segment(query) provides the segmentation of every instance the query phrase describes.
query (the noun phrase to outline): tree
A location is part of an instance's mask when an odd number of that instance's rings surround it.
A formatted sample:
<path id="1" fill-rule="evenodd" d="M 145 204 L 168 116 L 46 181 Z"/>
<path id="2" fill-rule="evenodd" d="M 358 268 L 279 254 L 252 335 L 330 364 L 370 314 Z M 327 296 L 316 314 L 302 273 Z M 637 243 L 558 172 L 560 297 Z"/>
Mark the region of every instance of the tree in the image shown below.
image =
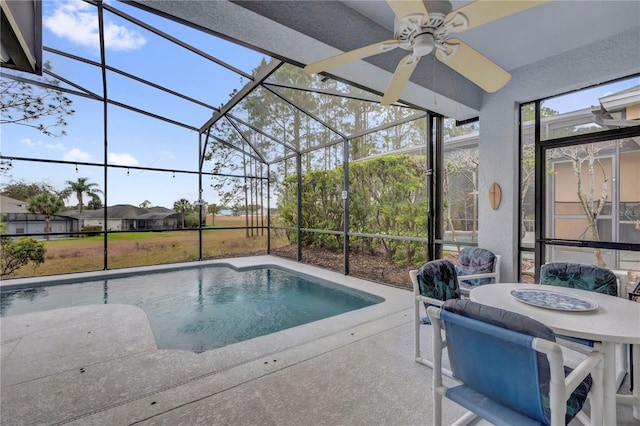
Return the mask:
<path id="1" fill-rule="evenodd" d="M 15 124 L 34 128 L 48 136 L 55 137 L 66 135 L 64 129 L 57 132 L 53 129 L 67 126 L 66 118 L 76 112 L 71 107 L 73 102 L 64 95 L 62 91 L 49 88 L 38 87 L 28 83 L 11 79 L 8 74 L 0 80 L 0 124 Z M 45 78 L 44 82 L 53 86 L 59 86 L 60 81 Z M 51 66 L 48 62 L 43 65 L 46 70 L 50 70 Z"/>
<path id="2" fill-rule="evenodd" d="M 193 207 L 191 203 L 187 200 L 183 198 L 173 203 L 173 210 L 181 215 L 182 227 L 183 228 L 185 228 L 185 217 L 186 213 L 189 213 L 193 211 Z"/>
<path id="3" fill-rule="evenodd" d="M 145 199 L 142 203 L 139 204 L 139 207 L 142 208 L 149 208 L 151 207 L 151 203 L 150 201 Z"/>
<path id="4" fill-rule="evenodd" d="M 4 185 L 0 193 L 5 196 L 11 198 L 18 200 L 25 201 L 34 196 L 43 193 L 52 192 L 56 191 L 50 184 L 42 182 L 38 183 L 29 183 L 23 180 L 18 181 L 12 181 L 8 184 Z"/>
<path id="5" fill-rule="evenodd" d="M 46 250 L 44 243 L 33 238 L 29 237 L 22 237 L 18 239 L 9 238 L 6 234 L 6 223 L 0 221 L 0 278 L 6 278 L 12 275 L 15 271 L 24 266 L 32 262 L 35 268 L 44 262 Z"/>
<path id="6" fill-rule="evenodd" d="M 527 215 L 525 208 L 525 202 L 530 189 L 534 183 L 535 171 L 535 144 L 533 140 L 523 136 L 523 142 L 521 156 L 521 175 L 520 196 L 521 218 L 521 240 L 525 238 L 526 234 L 526 227 L 525 222 Z M 535 117 L 535 103 L 529 103 L 521 106 L 521 122 L 533 121 Z M 553 109 L 548 107 L 541 106 L 540 111 L 541 118 L 558 115 L 559 111 Z M 533 215 L 533 211 L 527 212 Z M 533 138 L 532 134 L 529 138 Z"/>
<path id="7" fill-rule="evenodd" d="M 208 206 L 207 212 L 212 215 L 212 225 L 215 226 L 215 215 L 219 213 L 221 210 L 221 206 L 218 205 L 214 203 L 210 204 Z"/>
<path id="8" fill-rule="evenodd" d="M 448 227 L 453 230 L 453 222 L 451 216 L 451 211 L 455 204 L 459 204 L 466 216 L 468 202 L 470 199 L 472 206 L 471 218 L 472 232 L 471 237 L 472 241 L 476 240 L 477 227 L 478 173 L 479 163 L 478 148 L 468 148 L 466 149 L 458 149 L 447 154 L 445 159 L 444 182 L 445 186 L 443 190 L 445 198 L 445 215 Z M 451 181 L 454 176 L 461 177 L 466 182 L 454 185 Z M 453 188 L 457 189 L 457 193 L 453 193 Z M 453 236 L 455 240 L 455 232 Z"/>
<path id="9" fill-rule="evenodd" d="M 26 207 L 29 212 L 36 214 L 43 214 L 45 219 L 45 227 L 46 239 L 49 239 L 51 216 L 56 214 L 64 208 L 63 198 L 58 193 L 46 192 L 37 195 L 28 199 Z"/>
<path id="10" fill-rule="evenodd" d="M 81 177 L 74 181 L 69 180 L 64 183 L 68 185 L 68 187 L 62 191 L 63 197 L 66 198 L 72 194 L 75 194 L 78 200 L 79 212 L 80 216 L 82 214 L 83 204 L 83 194 L 87 194 L 92 198 L 96 197 L 103 192 L 99 189 L 95 188 L 99 186 L 98 184 L 88 182 L 88 178 Z"/>
<path id="11" fill-rule="evenodd" d="M 13 167 L 12 161 L 8 160 L 0 159 L 0 176 L 5 176 L 5 178 L 9 178 L 9 180 L 12 176 L 10 172 Z"/>
<path id="12" fill-rule="evenodd" d="M 521 159 L 521 174 L 520 197 L 521 219 L 520 227 L 521 231 L 520 239 L 522 240 L 525 238 L 527 230 L 526 221 L 525 201 L 530 188 L 534 182 L 535 174 L 535 143 L 527 143 L 522 146 Z"/>
<path id="13" fill-rule="evenodd" d="M 445 231 L 448 228 L 451 234 L 451 239 L 456 242 L 456 230 L 452 218 L 452 213 L 450 195 L 450 176 L 455 172 L 450 159 L 445 158 L 443 172 L 443 198 L 444 222 L 444 227 Z"/>
<path id="14" fill-rule="evenodd" d="M 101 199 L 96 195 L 92 195 L 91 200 L 88 202 L 87 207 L 88 210 L 97 210 L 103 208 L 103 205 Z"/>
<path id="15" fill-rule="evenodd" d="M 595 143 L 559 148 L 554 149 L 551 155 L 556 158 L 570 159 L 576 182 L 576 195 L 580 206 L 586 218 L 587 226 L 584 232 L 588 232 L 594 241 L 600 241 L 598 225 L 598 219 L 606 203 L 608 196 L 608 178 L 605 169 L 600 160 L 599 152 L 616 145 L 614 141 L 613 142 Z M 597 266 L 606 266 L 601 249 L 595 248 L 594 253 Z M 582 176 L 586 168 L 587 178 Z"/>

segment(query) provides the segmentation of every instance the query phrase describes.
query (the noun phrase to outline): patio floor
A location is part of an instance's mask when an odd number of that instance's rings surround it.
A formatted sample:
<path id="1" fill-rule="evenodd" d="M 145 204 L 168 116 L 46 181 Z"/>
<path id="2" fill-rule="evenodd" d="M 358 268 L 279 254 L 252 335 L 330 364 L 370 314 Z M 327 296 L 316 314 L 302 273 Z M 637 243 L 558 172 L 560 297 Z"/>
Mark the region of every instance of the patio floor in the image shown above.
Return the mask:
<path id="1" fill-rule="evenodd" d="M 1 324 L 1 424 L 49 424 L 106 425 L 141 424 L 292 425 L 323 424 L 333 425 L 378 424 L 398 425 L 431 424 L 431 370 L 414 362 L 411 300 L 409 292 L 303 266 L 307 271 L 346 281 L 352 286 L 366 285 L 371 293 L 384 295 L 386 302 L 346 314 L 200 354 L 184 351 L 158 350 L 145 314 L 140 308 L 124 305 L 106 305 L 72 308 L 3 318 Z M 639 424 L 632 417 L 630 407 L 618 406 L 619 425 Z M 444 421 L 448 424 L 464 413 L 456 405 L 446 402 Z M 425 339 L 429 339 L 430 327 L 424 327 Z"/>

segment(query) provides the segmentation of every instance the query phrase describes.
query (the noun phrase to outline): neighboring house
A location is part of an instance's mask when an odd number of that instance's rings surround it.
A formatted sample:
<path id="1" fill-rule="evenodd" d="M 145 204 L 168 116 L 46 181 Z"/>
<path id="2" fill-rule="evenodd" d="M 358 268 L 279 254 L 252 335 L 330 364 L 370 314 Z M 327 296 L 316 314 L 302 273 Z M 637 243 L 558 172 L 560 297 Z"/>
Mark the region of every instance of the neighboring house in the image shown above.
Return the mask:
<path id="1" fill-rule="evenodd" d="M 2 221 L 7 224 L 7 235 L 14 235 L 29 234 L 37 238 L 45 238 L 45 216 L 41 214 L 34 214 L 29 212 L 26 208 L 26 202 L 0 195 L 0 216 Z M 78 231 L 78 223 L 77 219 L 63 213 L 62 214 L 52 215 L 50 219 L 50 232 L 54 234 L 59 233 L 74 232 Z M 67 238 L 70 236 L 64 234 L 60 235 L 50 235 L 50 239 L 59 238 Z"/>
<path id="2" fill-rule="evenodd" d="M 111 231 L 142 230 L 158 230 L 175 229 L 183 227 L 181 215 L 176 213 L 172 210 L 163 207 L 139 208 L 132 205 L 123 204 L 107 207 L 106 230 Z M 2 219 L 7 225 L 7 235 L 31 234 L 40 238 L 44 238 L 45 221 L 44 215 L 29 213 L 25 202 L 0 195 L 0 214 Z M 52 233 L 79 232 L 90 226 L 98 226 L 101 230 L 105 230 L 104 209 L 92 210 L 83 209 L 81 217 L 78 210 L 68 210 L 52 216 L 50 221 Z M 50 238 L 68 238 L 72 235 L 51 235 Z"/>
<path id="3" fill-rule="evenodd" d="M 142 230 L 153 230 L 174 229 L 182 227 L 181 216 L 170 209 L 162 207 L 141 208 L 126 204 L 121 204 L 107 207 L 106 230 L 111 231 Z M 64 213 L 80 220 L 83 229 L 89 226 L 99 226 L 101 230 L 105 229 L 104 209 L 90 210 L 85 209 L 82 213 L 82 217 L 80 218 L 77 210 Z"/>

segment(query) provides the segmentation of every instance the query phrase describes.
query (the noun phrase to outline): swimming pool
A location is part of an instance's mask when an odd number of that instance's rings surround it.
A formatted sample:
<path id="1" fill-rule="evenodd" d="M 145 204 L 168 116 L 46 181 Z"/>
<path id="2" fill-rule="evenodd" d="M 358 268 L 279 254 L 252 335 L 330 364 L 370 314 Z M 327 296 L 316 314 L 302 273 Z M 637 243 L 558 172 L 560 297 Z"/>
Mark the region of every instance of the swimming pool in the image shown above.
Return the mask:
<path id="1" fill-rule="evenodd" d="M 64 284 L 15 290 L 3 289 L 0 295 L 0 316 L 16 315 L 74 306 L 97 304 L 127 304 L 140 307 L 146 313 L 159 349 L 178 349 L 201 352 L 326 318 L 382 302 L 383 298 L 314 277 L 300 274 L 278 267 L 262 267 L 240 271 L 224 266 L 203 266 L 191 268 Z"/>

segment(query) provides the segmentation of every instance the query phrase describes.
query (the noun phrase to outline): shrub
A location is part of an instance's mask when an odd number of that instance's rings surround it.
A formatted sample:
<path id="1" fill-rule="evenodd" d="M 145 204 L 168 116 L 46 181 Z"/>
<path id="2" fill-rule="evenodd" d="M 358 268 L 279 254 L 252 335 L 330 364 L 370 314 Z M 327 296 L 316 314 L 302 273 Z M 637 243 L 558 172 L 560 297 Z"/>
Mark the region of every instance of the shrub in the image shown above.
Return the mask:
<path id="1" fill-rule="evenodd" d="M 13 239 L 3 236 L 0 240 L 1 251 L 0 264 L 1 269 L 0 274 L 1 278 L 6 278 L 10 276 L 18 269 L 30 263 L 36 267 L 45 262 L 46 249 L 44 243 L 33 238 L 28 237 L 24 237 L 17 239 Z"/>
<path id="2" fill-rule="evenodd" d="M 99 225 L 88 225 L 90 226 L 85 226 L 83 230 L 84 230 L 87 236 L 95 236 L 99 235 L 103 228 Z"/>
<path id="3" fill-rule="evenodd" d="M 198 228 L 199 226 L 199 213 L 194 213 L 187 215 L 185 218 L 185 228 Z"/>

